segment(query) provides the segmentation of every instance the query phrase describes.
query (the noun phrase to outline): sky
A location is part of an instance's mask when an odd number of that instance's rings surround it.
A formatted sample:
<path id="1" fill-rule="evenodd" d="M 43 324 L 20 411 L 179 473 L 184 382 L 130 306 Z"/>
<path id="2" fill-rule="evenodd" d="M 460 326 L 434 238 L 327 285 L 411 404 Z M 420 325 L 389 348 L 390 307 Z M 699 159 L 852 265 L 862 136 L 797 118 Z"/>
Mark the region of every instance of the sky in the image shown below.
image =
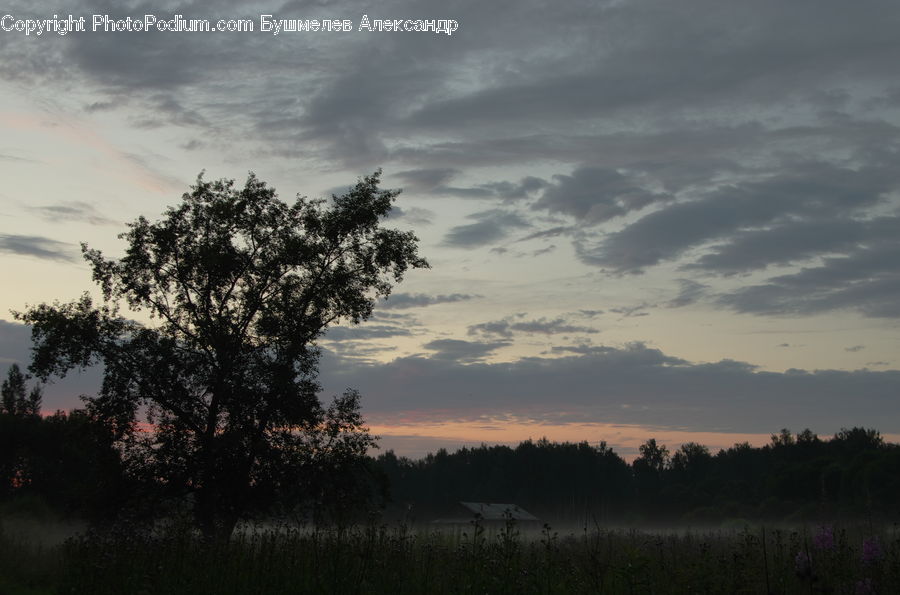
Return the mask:
<path id="1" fill-rule="evenodd" d="M 364 325 L 335 327 L 321 340 L 323 398 L 357 387 L 367 421 L 385 448 L 415 458 L 435 449 L 536 439 L 606 441 L 627 458 L 651 435 L 672 448 L 691 439 L 718 448 L 745 441 L 760 445 L 783 427 L 829 435 L 843 427 L 866 426 L 900 439 L 900 77 L 900 4 L 893 1 L 799 0 L 667 0 L 441 2 L 97 3 L 7 3 L 0 13 L 0 238 L 0 366 L 28 362 L 29 331 L 14 321 L 11 311 L 93 291 L 89 269 L 79 256 L 81 241 L 114 256 L 124 249 L 117 235 L 140 214 L 155 219 L 204 172 L 205 179 L 244 179 L 252 170 L 284 199 L 329 197 L 381 167 L 383 187 L 403 189 L 387 226 L 414 230 L 432 269 L 412 272 Z M 114 19 L 249 19 L 254 31 L 93 31 L 93 15 Z M 94 371 L 46 387 L 45 408 L 71 408 L 99 385 Z M 367 19 L 456 21 L 455 32 L 385 31 L 360 26 Z M 264 18 L 350 21 L 349 31 L 261 31 Z M 24 34 L 17 21 L 72 17 L 86 20 L 84 32 Z"/>

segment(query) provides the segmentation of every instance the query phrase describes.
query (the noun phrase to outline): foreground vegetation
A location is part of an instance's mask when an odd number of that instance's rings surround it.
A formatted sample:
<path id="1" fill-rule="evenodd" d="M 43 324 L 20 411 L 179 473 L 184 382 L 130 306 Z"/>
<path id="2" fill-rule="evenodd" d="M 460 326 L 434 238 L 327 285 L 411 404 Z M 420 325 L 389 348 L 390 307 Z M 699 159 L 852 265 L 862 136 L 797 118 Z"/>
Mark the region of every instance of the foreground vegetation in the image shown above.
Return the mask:
<path id="1" fill-rule="evenodd" d="M 798 529 L 750 528 L 732 531 L 643 532 L 597 528 L 563 536 L 548 527 L 526 534 L 511 523 L 490 530 L 474 523 L 456 532 L 376 526 L 337 530 L 272 529 L 237 532 L 230 542 L 205 542 L 189 529 L 169 529 L 153 535 L 126 530 L 82 534 L 55 545 L 28 543 L 7 529 L 0 538 L 0 591 L 7 593 L 154 593 L 412 593 L 891 593 L 900 585 L 900 539 L 895 529 L 819 526 Z"/>
<path id="2" fill-rule="evenodd" d="M 276 512 L 339 529 L 301 530 L 293 526 L 239 531 L 231 540 L 205 537 L 191 521 L 191 499 L 170 497 L 165 485 L 132 475 L 102 427 L 85 411 L 44 417 L 6 412 L 0 414 L 0 594 L 332 593 L 900 593 L 900 529 L 896 524 L 900 445 L 885 443 L 876 431 L 853 428 L 823 441 L 810 432 L 775 434 L 767 447 L 736 446 L 713 455 L 701 445 L 685 444 L 673 455 L 650 439 L 641 449 L 641 455 L 630 465 L 605 445 L 524 442 L 515 448 L 498 446 L 439 453 L 416 462 L 386 454 L 339 473 L 315 476 L 297 486 L 299 496 L 291 507 L 259 507 L 255 519 L 269 518 Z M 589 527 L 575 532 L 529 529 L 510 523 L 489 528 L 477 523 L 438 532 L 427 521 L 462 500 L 516 502 L 555 526 L 589 521 Z M 629 526 L 713 526 L 738 528 L 653 531 L 612 529 L 613 523 Z M 416 530 L 401 522 L 391 525 L 359 523 L 366 515 L 387 520 L 393 510 L 403 521 L 419 520 Z M 63 529 L 57 518 L 84 518 L 83 523 Z M 44 518 L 42 525 L 10 520 Z M 379 517 L 385 499 L 393 505 Z"/>

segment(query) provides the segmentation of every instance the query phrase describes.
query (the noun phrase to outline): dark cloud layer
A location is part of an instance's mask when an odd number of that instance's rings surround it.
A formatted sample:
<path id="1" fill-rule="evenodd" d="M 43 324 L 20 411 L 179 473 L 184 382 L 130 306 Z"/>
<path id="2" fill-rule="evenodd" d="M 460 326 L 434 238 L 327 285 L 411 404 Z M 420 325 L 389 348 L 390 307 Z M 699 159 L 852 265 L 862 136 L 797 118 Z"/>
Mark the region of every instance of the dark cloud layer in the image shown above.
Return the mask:
<path id="1" fill-rule="evenodd" d="M 436 353 L 431 355 L 431 359 L 456 362 L 466 364 L 479 361 L 508 343 L 502 342 L 476 342 L 452 339 L 439 339 L 426 343 L 423 347 Z"/>
<path id="2" fill-rule="evenodd" d="M 811 427 L 822 433 L 853 425 L 873 426 L 885 432 L 900 432 L 899 371 L 788 370 L 782 373 L 760 371 L 750 364 L 728 360 L 712 363 L 693 363 L 639 343 L 618 347 L 584 345 L 553 348 L 554 353 L 563 357 L 533 357 L 507 363 L 484 364 L 482 359 L 508 343 L 504 341 L 485 342 L 438 339 L 424 345 L 433 355 L 405 357 L 386 363 L 343 357 L 327 349 L 322 361 L 322 376 L 327 394 L 352 386 L 362 389 L 366 411 L 377 418 L 416 410 L 423 419 L 477 419 L 485 415 L 510 416 L 542 423 L 590 422 L 643 424 L 669 428 L 747 432 L 768 432 L 781 427 Z M 100 384 L 100 370 L 94 369 L 47 387 L 47 408 L 78 406 L 77 394 L 96 392 Z M 0 321 L 0 362 L 27 364 L 31 335 L 23 325 Z"/>
<path id="3" fill-rule="evenodd" d="M 628 423 L 701 431 L 768 432 L 781 427 L 810 427 L 826 433 L 844 426 L 862 425 L 886 432 L 900 432 L 899 372 L 821 370 L 810 372 L 795 369 L 780 373 L 760 371 L 746 363 L 729 360 L 704 364 L 690 363 L 639 343 L 620 348 L 583 346 L 570 348 L 568 356 L 552 358 L 527 358 L 509 363 L 474 363 L 489 347 L 462 341 L 432 345 L 444 350 L 439 357 L 404 357 L 387 364 L 354 364 L 330 355 L 324 359 L 326 386 L 362 386 L 366 410 L 376 416 L 416 409 L 422 417 L 472 419 L 485 415 L 513 416 L 549 423 L 585 422 Z"/>

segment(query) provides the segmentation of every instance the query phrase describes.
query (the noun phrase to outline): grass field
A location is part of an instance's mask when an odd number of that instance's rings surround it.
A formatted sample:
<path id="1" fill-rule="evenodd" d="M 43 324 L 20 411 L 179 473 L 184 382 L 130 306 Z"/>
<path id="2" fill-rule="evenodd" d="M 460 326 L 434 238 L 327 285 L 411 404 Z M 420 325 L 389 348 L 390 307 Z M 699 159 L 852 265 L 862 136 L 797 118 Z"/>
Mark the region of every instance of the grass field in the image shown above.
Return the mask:
<path id="1" fill-rule="evenodd" d="M 204 544 L 188 530 L 168 530 L 154 536 L 127 531 L 83 534 L 66 539 L 46 537 L 47 526 L 33 525 L 30 536 L 22 532 L 26 525 L 5 523 L 0 542 L 0 594 L 75 593 L 110 594 L 148 594 L 409 593 L 724 593 L 900 593 L 900 539 L 895 528 L 813 526 L 795 529 L 749 527 L 739 530 L 689 530 L 652 532 L 596 528 L 561 535 L 549 528 L 525 535 L 512 523 L 491 530 L 475 524 L 453 532 L 378 526 L 334 530 L 271 529 L 239 532 L 228 544 Z"/>

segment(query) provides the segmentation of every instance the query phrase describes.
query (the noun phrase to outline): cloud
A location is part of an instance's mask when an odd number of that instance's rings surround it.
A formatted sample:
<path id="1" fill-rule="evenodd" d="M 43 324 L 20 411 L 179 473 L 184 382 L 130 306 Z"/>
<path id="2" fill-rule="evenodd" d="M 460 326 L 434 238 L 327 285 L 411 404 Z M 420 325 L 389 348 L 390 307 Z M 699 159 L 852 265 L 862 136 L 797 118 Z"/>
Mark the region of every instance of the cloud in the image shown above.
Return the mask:
<path id="1" fill-rule="evenodd" d="M 418 324 L 417 319 L 411 314 L 386 311 L 383 306 L 379 306 L 377 310 L 373 313 L 369 319 L 370 322 L 380 322 L 390 324 L 402 323 L 408 325 Z"/>
<path id="2" fill-rule="evenodd" d="M 536 239 L 542 239 L 561 236 L 569 234 L 575 231 L 575 226 L 557 226 L 551 228 L 532 233 L 516 240 L 516 242 L 524 242 Z"/>
<path id="3" fill-rule="evenodd" d="M 417 293 L 394 293 L 383 300 L 379 305 L 379 309 L 404 309 L 422 307 L 444 303 L 452 303 L 476 299 L 482 296 L 471 294 L 463 294 L 459 293 L 432 295 Z"/>
<path id="4" fill-rule="evenodd" d="M 76 261 L 74 254 L 74 245 L 39 236 L 0 234 L 0 253 L 5 253 L 61 262 L 72 262 Z"/>
<path id="5" fill-rule="evenodd" d="M 530 226 L 522 217 L 515 213 L 498 210 L 491 210 L 477 213 L 469 216 L 470 219 L 476 219 L 476 223 L 452 227 L 444 237 L 443 244 L 450 247 L 473 249 L 494 243 L 508 236 L 512 230 Z"/>
<path id="6" fill-rule="evenodd" d="M 544 248 L 538 249 L 531 252 L 530 257 L 535 257 L 550 253 L 556 250 L 556 245 L 551 245 Z"/>
<path id="7" fill-rule="evenodd" d="M 889 81 L 891 56 L 896 56 L 898 43 L 887 24 L 898 9 L 881 2 L 878 8 L 887 12 L 877 16 L 875 10 L 856 10 L 836 0 L 814 5 L 807 1 L 785 6 L 769 0 L 750 6 L 721 5 L 708 0 L 696 0 L 674 7 L 650 0 L 580 7 L 578 15 L 543 12 L 540 23 L 564 21 L 565 37 L 551 42 L 557 55 L 519 48 L 525 54 L 516 65 L 498 72 L 488 83 L 426 104 L 409 117 L 416 126 L 430 126 L 443 133 L 465 126 L 475 130 L 541 124 L 547 127 L 604 118 L 621 120 L 627 116 L 643 116 L 644 121 L 681 115 L 699 115 L 738 104 L 758 109 L 781 104 L 790 99 L 823 105 L 824 96 L 834 105 L 835 91 L 850 88 L 846 80 Z M 548 39 L 526 25 L 522 31 L 523 39 Z M 814 24 L 809 23 L 810 10 L 832 11 Z M 520 15 L 522 10 L 508 9 L 510 15 Z"/>
<path id="8" fill-rule="evenodd" d="M 816 256 L 839 253 L 851 253 L 859 249 L 861 245 L 892 238 L 900 234 L 900 217 L 879 217 L 868 219 L 856 219 L 845 216 L 825 219 L 793 220 L 765 228 L 740 232 L 732 235 L 723 243 L 716 246 L 695 261 L 684 266 L 688 270 L 695 270 L 727 275 L 749 272 L 775 265 L 785 265 L 808 260 Z"/>
<path id="9" fill-rule="evenodd" d="M 457 169 L 453 168 L 427 168 L 429 169 L 406 170 L 395 173 L 394 175 L 402 179 L 407 183 L 412 185 L 414 189 L 431 189 L 444 184 L 461 172 Z"/>
<path id="10" fill-rule="evenodd" d="M 32 159 L 6 154 L 0 154 L 0 161 L 6 161 L 24 163 L 37 163 L 37 161 Z"/>
<path id="11" fill-rule="evenodd" d="M 576 246 L 580 257 L 586 263 L 609 267 L 618 272 L 635 273 L 666 260 L 675 260 L 692 248 L 754 228 L 784 224 L 793 218 L 806 219 L 841 216 L 849 219 L 866 208 L 880 204 L 889 192 L 900 187 L 900 175 L 885 168 L 867 167 L 856 170 L 836 166 L 828 163 L 817 162 L 798 164 L 770 175 L 764 180 L 730 184 L 709 192 L 700 199 L 680 202 L 664 207 L 605 237 L 597 245 L 590 247 L 583 241 Z M 805 248 L 800 253 L 807 258 L 811 252 Z M 773 259 L 784 258 L 779 251 Z"/>
<path id="12" fill-rule="evenodd" d="M 402 219 L 411 224 L 419 226 L 431 225 L 436 215 L 434 212 L 427 209 L 416 207 L 402 208 L 394 205 L 388 215 L 388 219 Z"/>
<path id="13" fill-rule="evenodd" d="M 145 113 L 153 116 L 145 115 L 136 119 L 133 124 L 139 128 L 153 129 L 166 125 L 172 125 L 182 128 L 188 128 L 192 127 L 202 129 L 210 127 L 210 122 L 196 109 L 187 107 L 171 93 L 158 93 L 147 98 L 148 108 Z"/>
<path id="14" fill-rule="evenodd" d="M 674 308 L 687 306 L 695 303 L 706 295 L 709 286 L 689 279 L 678 279 L 680 290 L 678 296 L 668 302 L 666 305 Z"/>
<path id="15" fill-rule="evenodd" d="M 643 129 L 612 132 L 604 127 L 594 133 L 586 133 L 582 130 L 547 133 L 519 133 L 504 131 L 495 136 L 440 141 L 414 150 L 401 148 L 394 151 L 394 158 L 425 163 L 451 163 L 457 168 L 482 166 L 489 163 L 496 166 L 545 161 L 571 163 L 581 163 L 587 155 L 603 155 L 603 164 L 607 167 L 633 168 L 659 180 L 661 186 L 675 190 L 706 182 L 723 173 L 742 171 L 742 167 L 729 157 L 739 151 L 763 150 L 764 146 L 799 140 L 791 138 L 782 131 L 770 132 L 758 124 L 723 125 L 717 122 L 687 123 L 678 121 L 666 124 L 661 130 Z M 863 141 L 885 140 L 897 134 L 895 129 L 887 136 L 883 130 L 857 134 Z M 795 131 L 805 139 L 811 135 L 809 131 Z M 816 127 L 815 132 L 828 135 L 829 130 Z M 846 136 L 850 132 L 834 131 L 835 136 Z"/>
<path id="16" fill-rule="evenodd" d="M 769 278 L 765 282 L 746 286 L 719 295 L 717 300 L 719 304 L 739 312 L 761 315 L 809 315 L 834 310 L 856 311 L 865 316 L 876 318 L 900 318 L 900 304 L 896 300 L 900 287 L 900 272 L 896 264 L 900 259 L 900 237 L 873 240 L 859 245 L 848 254 L 823 258 L 819 266 L 806 267 L 794 272 Z"/>
<path id="17" fill-rule="evenodd" d="M 430 359 L 443 360 L 467 364 L 481 360 L 498 349 L 507 345 L 507 342 L 474 342 L 452 339 L 439 339 L 427 343 L 422 347 L 435 352 Z"/>
<path id="18" fill-rule="evenodd" d="M 624 318 L 649 316 L 651 314 L 645 310 L 656 307 L 657 306 L 645 303 L 632 306 L 624 306 L 609 309 L 609 312 L 619 314 Z"/>
<path id="19" fill-rule="evenodd" d="M 397 350 L 397 346 L 380 344 L 369 340 L 346 340 L 328 343 L 328 348 L 335 353 L 339 354 L 344 357 L 356 361 L 362 360 L 375 361 L 375 358 L 382 357 L 389 353 Z"/>
<path id="20" fill-rule="evenodd" d="M 42 219 L 52 222 L 80 221 L 95 225 L 107 225 L 119 223 L 100 214 L 94 206 L 88 203 L 80 201 L 71 201 L 52 205 L 27 207 L 28 210 L 39 215 Z"/>
<path id="21" fill-rule="evenodd" d="M 553 213 L 560 213 L 572 216 L 583 224 L 596 224 L 642 209 L 654 203 L 670 199 L 668 194 L 652 192 L 641 186 L 640 182 L 613 169 L 589 166 L 583 166 L 574 170 L 571 175 L 554 175 L 555 183 L 546 189 L 540 199 L 531 206 L 535 209 L 545 209 Z"/>
<path id="22" fill-rule="evenodd" d="M 263 34 L 185 35 L 170 39 L 157 35 L 71 35 L 38 45 L 17 43 L 10 35 L 0 39 L 5 57 L 0 76 L 51 89 L 77 91 L 80 104 L 130 112 L 140 126 L 142 112 L 152 109 L 158 122 L 199 128 L 218 139 L 264 138 L 266 155 L 311 156 L 342 165 L 396 162 L 404 173 L 420 171 L 422 188 L 444 184 L 463 163 L 479 167 L 540 156 L 571 164 L 584 162 L 584 155 L 601 156 L 604 168 L 637 158 L 659 174 L 673 177 L 666 189 L 685 187 L 705 155 L 729 160 L 714 148 L 710 132 L 732 119 L 740 126 L 755 118 L 781 126 L 823 111 L 890 104 L 898 44 L 892 23 L 898 7 L 879 1 L 877 10 L 858 9 L 836 0 L 785 4 L 765 0 L 750 7 L 688 0 L 676 9 L 656 0 L 584 3 L 562 9 L 535 2 L 499 1 L 490 6 L 458 3 L 447 9 L 464 25 L 454 36 L 372 34 L 267 36 Z M 70 12 L 121 11 L 108 2 L 89 6 L 76 1 Z M 307 3 L 290 2 L 281 6 L 282 16 L 313 10 Z M 753 142 L 747 130 L 727 134 L 732 145 Z M 232 2 L 230 17 L 259 18 Z M 397 14 L 416 10 L 410 1 L 392 5 Z M 228 81 L 223 83 L 222 64 L 228 64 Z M 637 131 L 641 148 L 630 144 Z"/>
<path id="23" fill-rule="evenodd" d="M 1 43 L 10 56 L 1 69 L 6 79 L 29 80 L 55 92 L 66 85 L 77 88 L 82 105 L 121 111 L 137 125 L 165 124 L 198 128 L 211 143 L 232 139 L 245 156 L 249 139 L 260 138 L 259 149 L 267 155 L 316 156 L 338 166 L 392 162 L 416 191 L 445 186 L 457 175 L 495 196 L 528 193 L 517 182 L 481 183 L 465 169 L 546 159 L 582 168 L 586 155 L 599 156 L 588 167 L 609 171 L 650 172 L 651 192 L 674 191 L 735 168 L 735 151 L 768 150 L 766 127 L 832 138 L 837 145 L 851 134 L 852 122 L 841 132 L 809 121 L 826 106 L 833 112 L 866 100 L 890 102 L 894 59 L 898 44 L 889 24 L 898 8 L 880 3 L 878 17 L 832 0 L 820 5 L 785 6 L 771 1 L 755 4 L 752 12 L 741 6 L 722 7 L 707 0 L 687 0 L 683 10 L 673 10 L 654 0 L 604 2 L 562 10 L 533 2 L 498 1 L 486 17 L 485 7 L 458 3 L 451 11 L 465 26 L 451 38 L 432 35 L 369 35 L 359 32 L 337 36 L 188 35 L 163 42 L 158 34 L 133 40 L 114 35 L 86 35 L 47 40 L 40 48 L 4 37 Z M 863 138 L 883 141 L 888 128 L 871 122 Z M 285 3 L 281 11 L 309 11 L 304 3 Z M 235 4 L 233 16 L 258 17 Z M 813 24 L 806 17 L 810 9 L 823 13 Z M 222 83 L 222 64 L 227 62 L 230 81 Z M 394 9 L 413 8 L 409 2 L 399 2 Z M 799 117 L 783 108 L 790 103 Z"/>
<path id="24" fill-rule="evenodd" d="M 364 394 L 364 409 L 376 415 L 412 411 L 447 419 L 478 419 L 490 415 L 510 415 L 540 423 L 594 422 L 626 423 L 692 430 L 747 432 L 768 432 L 780 427 L 811 427 L 823 432 L 859 425 L 890 432 L 900 432 L 900 407 L 895 389 L 900 381 L 900 371 L 789 370 L 781 373 L 762 371 L 744 362 L 727 360 L 711 363 L 692 363 L 639 343 L 619 347 L 579 346 L 556 350 L 562 357 L 525 358 L 512 362 L 481 364 L 476 359 L 496 346 L 449 341 L 432 347 L 445 349 L 446 357 L 404 357 L 388 363 L 352 363 L 330 354 L 323 358 L 323 380 L 327 386 L 360 386 Z"/>
<path id="25" fill-rule="evenodd" d="M 524 198 L 548 186 L 548 182 L 538 177 L 532 176 L 526 176 L 518 182 L 509 182 L 507 181 L 488 183 L 483 186 L 489 189 L 500 198 L 508 200 L 519 199 Z"/>
<path id="26" fill-rule="evenodd" d="M 489 182 L 470 187 L 462 187 L 442 185 L 432 188 L 431 193 L 435 195 L 447 195 L 465 198 L 475 198 L 479 199 L 496 198 L 508 202 L 525 198 L 547 187 L 548 183 L 539 177 L 531 176 L 526 176 L 518 182 L 501 181 Z"/>
<path id="27" fill-rule="evenodd" d="M 693 286 L 682 282 L 669 307 L 707 300 L 737 312 L 762 316 L 846 310 L 877 317 L 896 317 L 895 247 L 898 177 L 895 164 L 898 146 L 896 66 L 900 50 L 895 24 L 900 5 L 882 0 L 862 9 L 843 0 L 761 1 L 743 4 L 685 0 L 676 6 L 659 0 L 613 1 L 554 6 L 534 1 L 501 0 L 490 5 L 457 2 L 446 9 L 464 25 L 453 37 L 411 34 L 191 35 L 73 35 L 24 44 L 17 36 L 0 36 L 2 83 L 62 112 L 74 104 L 79 117 L 130 122 L 135 153 L 145 140 L 167 138 L 185 150 L 220 147 L 223 160 L 258 159 L 332 173 L 370 171 L 381 164 L 421 198 L 472 197 L 503 205 L 503 211 L 485 211 L 445 233 L 443 246 L 491 250 L 511 256 L 540 253 L 540 246 L 521 252 L 495 244 L 557 237 L 571 239 L 578 260 L 612 274 L 697 275 Z M 44 238 L 3 236 L 0 251 L 66 260 L 65 246 Z M 410 207 L 398 211 L 405 223 L 442 225 L 438 216 Z M 91 6 L 75 1 L 69 12 L 121 12 L 108 1 Z M 287 13 L 324 9 L 323 5 L 289 1 L 279 9 Z M 391 6 L 397 14 L 417 8 L 403 0 Z M 13 13 L 44 18 L 20 2 Z M 233 16 L 257 17 L 232 1 Z M 329 5 L 332 11 L 355 10 L 347 3 Z"/>
<path id="28" fill-rule="evenodd" d="M 494 335 L 506 338 L 510 338 L 516 333 L 554 335 L 554 334 L 583 333 L 594 334 L 600 332 L 591 327 L 570 324 L 564 318 L 548 319 L 544 318 L 529 320 L 517 320 L 513 318 L 506 319 L 476 324 L 468 327 L 468 335 Z"/>
<path id="29" fill-rule="evenodd" d="M 323 339 L 330 341 L 361 341 L 371 339 L 389 338 L 399 336 L 408 336 L 412 334 L 408 328 L 391 325 L 381 325 L 366 324 L 359 326 L 334 326 L 329 329 Z"/>
<path id="30" fill-rule="evenodd" d="M 495 193 L 490 189 L 484 186 L 472 187 L 465 187 L 444 186 L 433 189 L 433 193 L 439 195 L 452 196 L 460 198 L 485 199 L 494 197 Z"/>
<path id="31" fill-rule="evenodd" d="M 348 165 L 384 160 L 391 152 L 385 139 L 412 102 L 421 101 L 434 91 L 436 79 L 441 74 L 438 69 L 428 70 L 436 64 L 428 59 L 428 52 L 423 52 L 419 60 L 405 60 L 399 59 L 409 48 L 406 40 L 378 40 L 359 38 L 343 42 L 348 46 L 339 52 L 344 58 L 344 67 L 328 76 L 319 76 L 315 90 L 303 98 L 301 105 L 292 106 L 297 119 L 290 128 L 298 130 L 303 138 L 315 141 L 325 150 L 326 154 Z"/>

